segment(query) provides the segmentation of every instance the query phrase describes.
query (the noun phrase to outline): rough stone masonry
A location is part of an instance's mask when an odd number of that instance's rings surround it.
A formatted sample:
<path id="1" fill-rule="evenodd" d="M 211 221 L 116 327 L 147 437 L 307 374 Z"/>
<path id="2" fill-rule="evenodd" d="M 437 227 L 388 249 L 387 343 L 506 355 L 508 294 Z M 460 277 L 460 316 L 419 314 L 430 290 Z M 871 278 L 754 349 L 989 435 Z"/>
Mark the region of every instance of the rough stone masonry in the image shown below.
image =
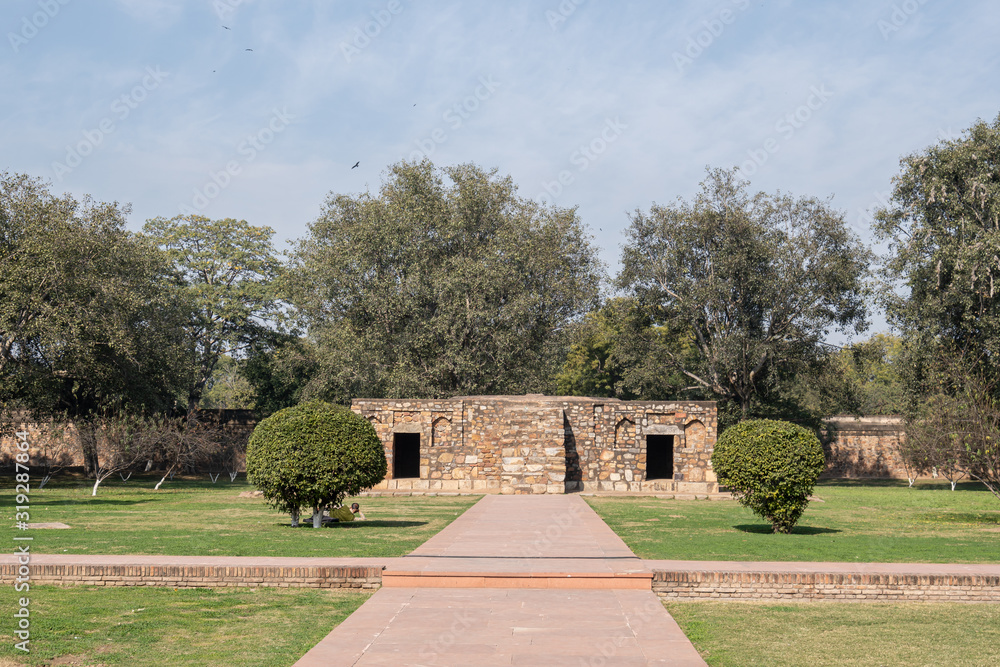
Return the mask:
<path id="1" fill-rule="evenodd" d="M 580 491 L 714 493 L 719 489 L 710 461 L 717 434 L 716 402 L 680 401 L 624 401 L 613 399 L 530 395 L 522 396 L 474 396 L 435 400 L 354 399 L 351 409 L 371 421 L 385 447 L 390 472 L 375 490 L 424 491 L 472 491 L 509 494 L 566 493 Z"/>

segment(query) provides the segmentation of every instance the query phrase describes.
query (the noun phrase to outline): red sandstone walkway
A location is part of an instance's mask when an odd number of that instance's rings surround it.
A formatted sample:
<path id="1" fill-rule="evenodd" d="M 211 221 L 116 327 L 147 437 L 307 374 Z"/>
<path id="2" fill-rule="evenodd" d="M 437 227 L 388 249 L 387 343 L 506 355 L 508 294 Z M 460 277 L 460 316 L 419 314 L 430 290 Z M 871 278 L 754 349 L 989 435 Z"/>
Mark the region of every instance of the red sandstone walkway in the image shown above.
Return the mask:
<path id="1" fill-rule="evenodd" d="M 579 496 L 488 496 L 407 557 L 397 559 L 383 574 L 383 588 L 299 661 L 297 667 L 436 665 L 440 666 L 536 665 L 540 666 L 577 665 L 642 666 L 647 665 L 705 665 L 699 655 L 650 589 L 646 567 L 580 497 Z M 502 578 L 493 588 L 482 580 L 498 575 Z M 636 576 L 644 587 L 629 589 Z M 461 587 L 464 581 L 485 587 Z"/>

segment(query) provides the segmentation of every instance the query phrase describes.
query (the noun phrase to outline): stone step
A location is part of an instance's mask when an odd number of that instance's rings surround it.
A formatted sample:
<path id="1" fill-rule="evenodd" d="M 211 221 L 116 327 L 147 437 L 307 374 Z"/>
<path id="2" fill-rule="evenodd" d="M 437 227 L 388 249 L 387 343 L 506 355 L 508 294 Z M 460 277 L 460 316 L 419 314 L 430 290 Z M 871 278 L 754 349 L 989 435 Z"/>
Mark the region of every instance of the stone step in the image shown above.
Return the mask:
<path id="1" fill-rule="evenodd" d="M 651 572 L 609 573 L 594 572 L 576 573 L 514 572 L 415 571 L 393 571 L 387 570 L 382 572 L 382 586 L 388 588 L 496 588 L 519 589 L 581 589 L 622 590 L 651 590 L 653 576 Z"/>

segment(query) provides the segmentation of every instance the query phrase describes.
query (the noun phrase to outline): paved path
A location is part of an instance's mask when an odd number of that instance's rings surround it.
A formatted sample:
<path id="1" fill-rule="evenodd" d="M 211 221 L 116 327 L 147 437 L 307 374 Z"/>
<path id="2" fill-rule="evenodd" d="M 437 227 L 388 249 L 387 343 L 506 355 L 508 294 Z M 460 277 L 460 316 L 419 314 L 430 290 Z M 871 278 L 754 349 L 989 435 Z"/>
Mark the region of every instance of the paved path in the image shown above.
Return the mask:
<path id="1" fill-rule="evenodd" d="M 651 590 L 559 588 L 452 588 L 390 587 L 386 585 L 295 664 L 299 667 L 409 665 L 450 666 L 535 665 L 548 667 L 589 665 L 626 666 L 705 664 Z M 421 575 L 435 581 L 442 575 L 461 576 L 470 573 L 500 573 L 511 577 L 512 586 L 527 583 L 540 574 L 577 575 L 614 583 L 607 575 L 647 573 L 643 564 L 580 497 L 579 496 L 488 496 L 407 557 L 395 559 L 382 576 L 385 583 L 394 566 L 412 575 L 419 584 Z"/>

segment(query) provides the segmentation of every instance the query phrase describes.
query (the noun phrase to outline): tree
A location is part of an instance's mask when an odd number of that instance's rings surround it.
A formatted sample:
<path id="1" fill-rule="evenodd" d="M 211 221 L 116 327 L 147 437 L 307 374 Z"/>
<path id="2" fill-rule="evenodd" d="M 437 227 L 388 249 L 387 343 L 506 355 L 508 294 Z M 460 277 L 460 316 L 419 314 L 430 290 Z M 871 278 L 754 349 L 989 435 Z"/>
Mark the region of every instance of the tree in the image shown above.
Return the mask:
<path id="1" fill-rule="evenodd" d="M 227 355 L 221 356 L 211 377 L 205 386 L 201 402 L 203 408 L 210 409 L 253 409 L 254 397 L 254 390 L 242 368 L 246 361 L 240 362 Z"/>
<path id="2" fill-rule="evenodd" d="M 295 405 L 304 400 L 307 387 L 317 374 L 319 365 L 317 347 L 307 338 L 300 338 L 293 335 L 284 334 L 272 345 L 252 346 L 248 356 L 241 366 L 241 373 L 251 387 L 253 407 L 259 416 L 264 418 L 281 409 Z"/>
<path id="3" fill-rule="evenodd" d="M 775 533 L 790 533 L 807 506 L 809 497 L 818 478 L 826 465 L 822 445 L 814 433 L 803 427 L 787 422 L 772 420 L 748 420 L 729 428 L 719 438 L 712 454 L 712 464 L 720 483 L 728 487 L 740 503 L 771 523 Z"/>
<path id="4" fill-rule="evenodd" d="M 0 400 L 43 416 L 67 412 L 73 418 L 114 406 L 140 410 L 167 410 L 182 380 L 176 368 L 184 352 L 180 337 L 181 306 L 162 285 L 168 267 L 155 247 L 124 228 L 128 207 L 85 199 L 79 202 L 68 195 L 57 199 L 40 179 L 5 172 L 0 175 Z"/>
<path id="5" fill-rule="evenodd" d="M 711 170 L 692 204 L 680 200 L 672 206 L 653 205 L 648 214 L 637 210 L 632 216 L 617 286 L 630 291 L 639 302 L 656 308 L 679 340 L 689 336 L 697 353 L 691 360 L 676 349 L 667 353 L 668 362 L 694 384 L 722 399 L 735 401 L 744 416 L 790 371 L 807 363 L 820 353 L 820 343 L 833 327 L 860 332 L 865 326 L 866 269 L 870 253 L 848 231 L 842 215 L 818 199 L 747 193 L 748 182 L 738 180 L 736 170 Z"/>
<path id="6" fill-rule="evenodd" d="M 512 179 L 468 165 L 437 169 L 428 161 L 393 165 L 378 195 L 331 195 L 307 237 L 296 246 L 290 271 L 291 297 L 318 348 L 319 373 L 307 393 L 342 402 L 360 394 L 376 397 L 443 397 L 464 394 L 552 392 L 554 377 L 567 351 L 566 326 L 596 305 L 601 275 L 600 264 L 574 209 L 547 208 L 517 196 Z"/>
<path id="7" fill-rule="evenodd" d="M 183 416 L 161 419 L 156 423 L 159 433 L 149 454 L 160 460 L 165 465 L 165 473 L 153 489 L 158 490 L 168 477 L 182 468 L 193 466 L 206 461 L 222 449 L 223 430 L 216 425 L 202 420 L 197 412 L 192 410 Z"/>
<path id="8" fill-rule="evenodd" d="M 626 400 L 655 400 L 676 398 L 687 389 L 684 377 L 675 371 L 671 372 L 667 360 L 671 351 L 692 349 L 690 344 L 670 337 L 668 328 L 656 322 L 656 310 L 641 306 L 631 298 L 610 299 L 603 307 L 586 315 L 572 330 L 573 341 L 566 360 L 556 379 L 557 392 L 562 395 L 590 396 L 597 397 L 604 396 Z"/>
<path id="9" fill-rule="evenodd" d="M 293 526 L 297 526 L 299 511 L 302 507 L 313 507 L 313 527 L 320 527 L 323 507 L 341 503 L 346 496 L 353 495 L 380 482 L 388 470 L 383 446 L 370 422 L 346 408 L 316 401 L 312 401 L 279 411 L 259 423 L 251 436 L 247 450 L 247 479 L 262 491 L 269 503 L 281 511 L 291 513 Z"/>
<path id="10" fill-rule="evenodd" d="M 907 463 L 919 472 L 935 467 L 950 481 L 954 490 L 955 482 L 966 474 L 982 483 L 1000 499 L 1000 402 L 994 382 L 986 377 L 983 370 L 989 365 L 980 359 L 951 354 L 940 354 L 934 361 L 934 367 L 928 373 L 927 391 L 916 411 L 908 416 L 901 453 Z"/>
<path id="11" fill-rule="evenodd" d="M 280 274 L 281 268 L 271 241 L 274 231 L 268 227 L 256 227 L 235 219 L 212 220 L 198 215 L 149 219 L 143 232 L 164 250 L 172 264 L 176 282 L 190 306 L 190 316 L 186 328 L 192 357 L 189 363 L 191 376 L 187 390 L 188 409 L 197 408 L 218 364 L 225 356 L 238 357 L 257 341 L 275 335 L 269 323 L 279 317 L 280 309 L 274 289 L 274 282 Z"/>
<path id="12" fill-rule="evenodd" d="M 78 438 L 82 441 L 82 449 L 93 453 L 95 463 L 94 472 L 95 481 L 92 491 L 92 496 L 96 496 L 99 485 L 109 477 L 129 470 L 142 461 L 146 459 L 161 440 L 164 431 L 162 418 L 154 418 L 122 412 L 111 416 L 94 415 L 78 420 L 75 424 Z"/>
<path id="13" fill-rule="evenodd" d="M 942 345 L 957 354 L 976 355 L 994 377 L 1000 369 L 1000 247 L 1000 116 L 991 124 L 979 120 L 958 139 L 944 141 L 901 159 L 901 171 L 895 178 L 890 204 L 877 212 L 875 229 L 880 239 L 888 242 L 889 251 L 884 258 L 883 273 L 888 286 L 883 295 L 890 321 L 904 332 L 913 349 L 935 356 Z M 903 287 L 900 295 L 892 287 Z"/>

